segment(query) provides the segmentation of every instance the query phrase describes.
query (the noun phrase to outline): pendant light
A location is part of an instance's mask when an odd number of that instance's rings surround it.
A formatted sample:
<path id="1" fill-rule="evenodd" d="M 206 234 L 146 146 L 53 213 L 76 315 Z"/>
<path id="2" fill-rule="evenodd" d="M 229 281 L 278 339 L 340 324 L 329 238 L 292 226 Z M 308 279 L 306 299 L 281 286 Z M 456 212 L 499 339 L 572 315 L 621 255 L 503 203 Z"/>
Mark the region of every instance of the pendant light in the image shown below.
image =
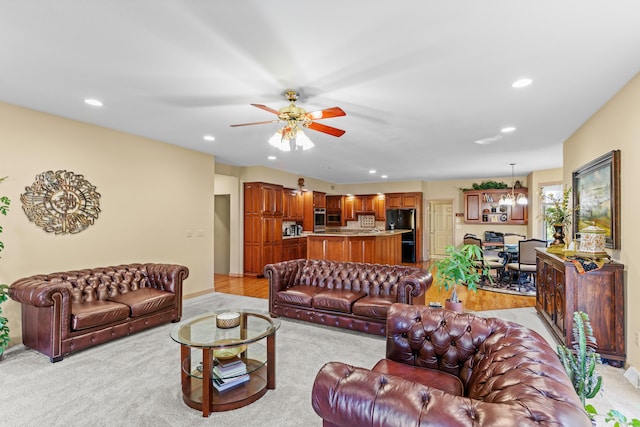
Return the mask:
<path id="1" fill-rule="evenodd" d="M 515 163 L 510 163 L 512 169 L 512 173 L 511 194 L 505 194 L 500 197 L 498 204 L 503 205 L 515 206 L 516 204 L 521 205 L 527 205 L 528 201 L 527 197 L 523 193 L 519 193 L 516 197 L 515 192 L 515 184 L 514 169 Z"/>

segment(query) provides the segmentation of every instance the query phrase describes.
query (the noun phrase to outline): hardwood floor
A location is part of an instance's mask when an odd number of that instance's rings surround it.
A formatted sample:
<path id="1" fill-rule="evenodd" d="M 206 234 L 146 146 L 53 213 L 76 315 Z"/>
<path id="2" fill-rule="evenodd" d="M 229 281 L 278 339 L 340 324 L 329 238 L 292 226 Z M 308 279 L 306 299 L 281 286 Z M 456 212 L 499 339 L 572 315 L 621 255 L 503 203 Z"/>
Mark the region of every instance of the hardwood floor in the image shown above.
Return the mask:
<path id="1" fill-rule="evenodd" d="M 512 308 L 531 307 L 535 306 L 535 297 L 515 295 L 479 290 L 475 293 L 467 291 L 465 287 L 459 286 L 459 297 L 464 303 L 464 308 L 471 311 L 494 310 Z M 268 279 L 264 278 L 246 277 L 231 277 L 227 275 L 214 274 L 214 287 L 215 291 L 224 293 L 261 298 L 268 298 Z M 434 283 L 427 292 L 425 296 L 426 303 L 433 302 L 439 302 L 443 304 L 445 300 L 449 295 L 448 291 L 440 290 L 438 286 Z M 428 269 L 430 262 L 422 263 L 415 265 Z"/>

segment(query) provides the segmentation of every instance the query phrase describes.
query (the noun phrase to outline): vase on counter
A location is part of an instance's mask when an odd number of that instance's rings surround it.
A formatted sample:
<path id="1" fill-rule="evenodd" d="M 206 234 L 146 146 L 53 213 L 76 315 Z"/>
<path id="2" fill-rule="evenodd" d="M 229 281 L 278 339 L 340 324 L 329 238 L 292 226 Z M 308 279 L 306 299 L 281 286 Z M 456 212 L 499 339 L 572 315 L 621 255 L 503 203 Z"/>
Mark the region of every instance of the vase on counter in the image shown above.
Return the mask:
<path id="1" fill-rule="evenodd" d="M 552 244 L 553 245 L 560 245 L 564 246 L 565 245 L 564 236 L 565 238 L 564 230 L 564 226 L 561 224 L 554 224 L 553 226 L 555 231 L 553 235 L 554 239 L 555 239 Z"/>
<path id="2" fill-rule="evenodd" d="M 547 249 L 547 252 L 558 254 L 562 254 L 565 248 L 565 244 L 564 237 L 565 237 L 564 230 L 564 226 L 561 224 L 554 224 L 553 226 L 555 231 L 553 235 L 554 240 Z"/>

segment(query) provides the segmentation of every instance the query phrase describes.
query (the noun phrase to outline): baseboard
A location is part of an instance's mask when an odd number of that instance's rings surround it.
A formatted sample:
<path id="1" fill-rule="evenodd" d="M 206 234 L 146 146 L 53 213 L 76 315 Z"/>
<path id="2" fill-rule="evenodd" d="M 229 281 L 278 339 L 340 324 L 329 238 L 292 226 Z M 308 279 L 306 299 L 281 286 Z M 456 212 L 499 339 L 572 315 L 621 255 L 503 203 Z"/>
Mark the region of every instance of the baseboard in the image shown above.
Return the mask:
<path id="1" fill-rule="evenodd" d="M 636 388 L 640 388 L 640 373 L 633 367 L 629 367 L 625 372 L 623 376 L 625 378 Z"/>

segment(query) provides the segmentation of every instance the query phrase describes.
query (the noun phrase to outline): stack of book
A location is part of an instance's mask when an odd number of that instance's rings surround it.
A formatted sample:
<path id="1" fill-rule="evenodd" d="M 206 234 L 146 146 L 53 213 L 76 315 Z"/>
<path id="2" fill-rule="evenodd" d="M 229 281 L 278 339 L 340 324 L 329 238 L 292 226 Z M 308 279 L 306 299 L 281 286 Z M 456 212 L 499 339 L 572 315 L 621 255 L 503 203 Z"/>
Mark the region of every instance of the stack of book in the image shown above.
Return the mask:
<path id="1" fill-rule="evenodd" d="M 212 377 L 213 386 L 220 392 L 244 383 L 248 381 L 250 377 L 247 372 L 246 365 L 239 357 L 233 357 L 235 358 L 225 360 L 215 359 L 215 364 L 213 370 L 213 379 Z"/>

